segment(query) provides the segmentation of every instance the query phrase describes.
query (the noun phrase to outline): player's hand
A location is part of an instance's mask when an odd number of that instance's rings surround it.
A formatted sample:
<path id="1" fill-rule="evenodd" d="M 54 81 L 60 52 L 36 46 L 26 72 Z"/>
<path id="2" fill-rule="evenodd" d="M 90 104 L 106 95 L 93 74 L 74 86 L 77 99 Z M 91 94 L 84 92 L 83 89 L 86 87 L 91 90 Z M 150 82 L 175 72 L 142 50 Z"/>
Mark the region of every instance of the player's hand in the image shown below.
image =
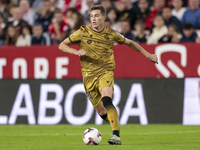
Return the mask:
<path id="1" fill-rule="evenodd" d="M 149 54 L 151 55 L 147 58 L 154 63 L 158 64 L 158 60 L 157 55 L 153 54 Z"/>
<path id="2" fill-rule="evenodd" d="M 79 51 L 75 51 L 75 55 L 82 56 L 86 54 L 86 51 L 84 50 L 77 50 Z"/>

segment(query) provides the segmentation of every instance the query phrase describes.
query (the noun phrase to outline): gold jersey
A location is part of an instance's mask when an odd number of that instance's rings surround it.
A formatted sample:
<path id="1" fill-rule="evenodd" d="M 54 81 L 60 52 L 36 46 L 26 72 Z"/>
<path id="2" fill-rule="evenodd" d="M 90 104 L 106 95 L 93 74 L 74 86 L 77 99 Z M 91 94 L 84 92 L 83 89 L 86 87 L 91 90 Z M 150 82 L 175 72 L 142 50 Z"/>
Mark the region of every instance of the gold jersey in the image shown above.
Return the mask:
<path id="1" fill-rule="evenodd" d="M 123 44 L 125 40 L 125 37 L 113 30 L 105 27 L 101 32 L 96 32 L 96 31 L 92 29 L 92 25 L 88 25 L 90 26 L 81 26 L 81 28 L 73 33 L 74 34 L 70 35 L 69 40 L 73 43 L 79 43 L 79 47 L 80 51 L 82 49 L 86 51 L 85 55 L 80 57 L 82 75 L 85 76 L 85 75 L 90 76 L 96 75 L 102 73 L 106 71 L 114 71 L 115 67 L 115 63 L 113 51 L 113 43 L 118 42 L 119 44 Z"/>

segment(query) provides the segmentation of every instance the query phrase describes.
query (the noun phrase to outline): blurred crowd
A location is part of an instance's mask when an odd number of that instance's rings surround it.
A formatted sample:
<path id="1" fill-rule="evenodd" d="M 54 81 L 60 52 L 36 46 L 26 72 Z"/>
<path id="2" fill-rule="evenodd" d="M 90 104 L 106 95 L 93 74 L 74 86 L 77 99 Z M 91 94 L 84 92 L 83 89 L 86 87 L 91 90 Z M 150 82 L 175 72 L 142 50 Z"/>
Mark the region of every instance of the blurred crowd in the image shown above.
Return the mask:
<path id="1" fill-rule="evenodd" d="M 200 43 L 200 0 L 0 0 L 0 45 L 30 46 L 31 45 L 47 45 L 58 44 L 63 40 L 70 35 L 82 25 L 90 25 L 90 16 L 89 7 L 95 4 L 100 4 L 104 6 L 106 10 L 106 15 L 105 26 L 119 32 L 127 38 L 133 40 L 138 43 L 157 44 L 157 43 L 170 42 L 176 43 L 181 42 L 191 42 Z"/>

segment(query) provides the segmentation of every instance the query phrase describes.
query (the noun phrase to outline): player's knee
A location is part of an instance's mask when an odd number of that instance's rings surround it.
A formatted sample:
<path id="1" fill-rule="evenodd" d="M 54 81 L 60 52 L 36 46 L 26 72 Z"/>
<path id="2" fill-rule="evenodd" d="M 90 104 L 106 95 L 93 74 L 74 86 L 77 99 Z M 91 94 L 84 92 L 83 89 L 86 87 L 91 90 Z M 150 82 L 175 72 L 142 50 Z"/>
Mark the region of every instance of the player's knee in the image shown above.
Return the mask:
<path id="1" fill-rule="evenodd" d="M 101 93 L 102 97 L 107 97 L 105 96 L 110 97 L 112 98 L 113 92 L 113 88 L 111 85 L 110 87 L 106 87 L 102 88 Z"/>
<path id="2" fill-rule="evenodd" d="M 105 95 L 102 99 L 104 107 L 107 109 L 109 107 L 114 107 L 113 102 L 112 104 L 112 99 L 110 97 L 106 96 Z"/>

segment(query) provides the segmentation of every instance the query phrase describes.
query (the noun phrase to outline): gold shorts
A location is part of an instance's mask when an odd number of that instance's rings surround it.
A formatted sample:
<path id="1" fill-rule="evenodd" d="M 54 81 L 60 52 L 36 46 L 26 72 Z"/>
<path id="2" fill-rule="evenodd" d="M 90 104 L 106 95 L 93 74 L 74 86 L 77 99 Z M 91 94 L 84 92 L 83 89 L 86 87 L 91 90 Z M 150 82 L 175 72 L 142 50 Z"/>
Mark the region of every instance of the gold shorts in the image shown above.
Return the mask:
<path id="1" fill-rule="evenodd" d="M 112 86 L 114 89 L 114 75 L 113 71 L 106 71 L 106 72 L 97 76 L 87 76 L 87 75 L 83 77 L 83 81 L 85 89 L 87 96 L 91 102 L 95 109 L 97 107 L 101 104 L 102 101 L 101 98 L 101 91 L 103 87 L 108 87 Z"/>

